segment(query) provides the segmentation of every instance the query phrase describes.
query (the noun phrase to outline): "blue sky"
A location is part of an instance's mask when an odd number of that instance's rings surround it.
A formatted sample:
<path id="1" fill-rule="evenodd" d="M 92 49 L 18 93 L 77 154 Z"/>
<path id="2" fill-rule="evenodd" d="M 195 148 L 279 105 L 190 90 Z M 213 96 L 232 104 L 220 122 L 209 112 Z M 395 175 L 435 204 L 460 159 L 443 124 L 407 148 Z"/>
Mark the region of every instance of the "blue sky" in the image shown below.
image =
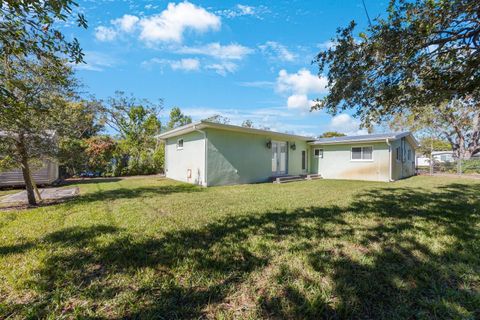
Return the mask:
<path id="1" fill-rule="evenodd" d="M 85 85 L 85 89 L 99 98 L 105 98 L 120 90 L 154 101 L 161 98 L 164 102 L 163 120 L 167 117 L 170 107 L 177 106 L 196 120 L 217 114 L 230 118 L 232 124 L 239 124 L 246 119 L 252 120 L 255 126 L 269 127 L 273 130 L 314 136 L 331 129 L 350 134 L 360 133 L 357 120 L 346 114 L 333 117 L 323 112 L 308 112 L 312 100 L 325 94 L 325 79 L 317 76 L 317 66 L 310 64 L 316 53 L 329 46 L 337 28 L 355 20 L 361 29 L 366 26 L 367 21 L 361 0 L 273 1 L 192 1 L 188 2 L 115 0 L 81 0 L 79 4 L 90 25 L 86 31 L 67 24 L 63 27 L 66 35 L 78 38 L 86 55 L 86 64 L 76 67 L 78 76 Z M 370 16 L 374 17 L 385 12 L 388 1 L 365 0 Z"/>

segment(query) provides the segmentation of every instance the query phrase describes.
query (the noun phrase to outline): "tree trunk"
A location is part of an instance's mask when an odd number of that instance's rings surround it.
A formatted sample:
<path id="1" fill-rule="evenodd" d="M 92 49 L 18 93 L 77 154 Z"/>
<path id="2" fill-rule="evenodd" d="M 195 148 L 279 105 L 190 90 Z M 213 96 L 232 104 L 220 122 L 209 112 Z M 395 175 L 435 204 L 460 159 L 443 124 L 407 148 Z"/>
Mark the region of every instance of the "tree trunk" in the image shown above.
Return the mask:
<path id="1" fill-rule="evenodd" d="M 21 167 L 24 180 L 27 194 L 28 201 L 29 205 L 37 205 L 37 202 L 35 196 L 33 182 L 31 178 L 31 174 L 29 165 L 28 161 L 28 157 L 25 146 L 23 142 L 23 137 L 20 137 L 20 141 L 16 144 L 18 149 L 21 161 Z"/>

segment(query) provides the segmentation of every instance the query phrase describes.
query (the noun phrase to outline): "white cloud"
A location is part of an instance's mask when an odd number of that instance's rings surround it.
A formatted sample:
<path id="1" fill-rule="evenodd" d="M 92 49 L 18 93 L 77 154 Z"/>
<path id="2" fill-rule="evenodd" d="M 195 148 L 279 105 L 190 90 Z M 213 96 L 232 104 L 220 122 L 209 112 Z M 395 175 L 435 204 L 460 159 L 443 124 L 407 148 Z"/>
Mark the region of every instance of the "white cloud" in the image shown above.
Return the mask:
<path id="1" fill-rule="evenodd" d="M 107 41 L 111 41 L 115 39 L 118 35 L 118 33 L 115 29 L 108 27 L 103 26 L 99 26 L 95 28 L 95 38 L 100 41 L 104 42 Z"/>
<path id="2" fill-rule="evenodd" d="M 103 53 L 92 51 L 85 51 L 85 58 L 84 56 L 85 63 L 71 65 L 76 69 L 81 70 L 93 71 L 97 71 L 99 72 L 104 70 L 104 69 L 113 67 L 119 63 L 119 60 L 109 55 Z"/>
<path id="3" fill-rule="evenodd" d="M 95 35 L 98 40 L 103 41 L 113 41 L 122 33 L 131 33 L 135 30 L 139 29 L 139 39 L 151 44 L 162 42 L 182 42 L 184 33 L 188 30 L 199 32 L 205 32 L 209 30 L 218 30 L 221 25 L 221 19 L 216 15 L 206 10 L 187 1 L 176 4 L 174 3 L 169 3 L 166 9 L 158 14 L 142 17 L 126 14 L 120 18 L 115 19 L 110 21 L 111 26 L 98 26 L 95 30 Z M 154 8 L 153 6 L 148 8 Z"/>
<path id="4" fill-rule="evenodd" d="M 277 90 L 280 92 L 292 92 L 296 94 L 308 94 L 310 93 L 323 94 L 328 92 L 326 88 L 328 81 L 325 77 L 318 77 L 317 75 L 313 75 L 308 69 L 302 68 L 296 73 L 289 74 L 286 70 L 282 69 L 279 73 L 277 80 Z"/>
<path id="5" fill-rule="evenodd" d="M 129 33 L 133 31 L 135 28 L 137 24 L 140 19 L 136 16 L 126 14 L 122 17 L 111 21 L 112 24 L 116 26 L 122 31 Z"/>
<path id="6" fill-rule="evenodd" d="M 223 62 L 209 64 L 204 68 L 213 70 L 218 74 L 224 76 L 225 76 L 229 73 L 233 73 L 237 70 L 238 66 L 236 64 L 229 61 L 221 61 Z"/>
<path id="7" fill-rule="evenodd" d="M 149 68 L 153 65 L 168 66 L 173 70 L 192 71 L 196 71 L 200 70 L 200 65 L 201 65 L 199 60 L 194 58 L 189 58 L 177 60 L 173 60 L 156 58 L 152 58 L 152 59 L 142 62 L 142 66 Z"/>
<path id="8" fill-rule="evenodd" d="M 313 101 L 309 100 L 306 94 L 294 94 L 290 96 L 289 96 L 287 100 L 287 107 L 290 109 L 310 109 L 311 107 L 314 103 Z"/>
<path id="9" fill-rule="evenodd" d="M 247 5 L 237 4 L 236 6 L 231 9 L 221 10 L 217 11 L 216 13 L 227 18 L 234 18 L 244 16 L 250 16 L 254 17 L 259 18 L 265 13 L 269 12 L 268 8 L 267 7 L 262 5 L 256 7 Z"/>
<path id="10" fill-rule="evenodd" d="M 247 55 L 253 52 L 253 50 L 247 47 L 237 44 L 233 43 L 228 45 L 223 45 L 215 42 L 203 46 L 189 47 L 183 47 L 177 50 L 178 53 L 187 54 L 199 54 L 214 57 L 218 59 L 227 60 L 241 60 Z"/>
<path id="11" fill-rule="evenodd" d="M 241 15 L 254 15 L 255 13 L 255 8 L 251 6 L 245 5 L 237 4 L 237 7 L 239 11 L 240 16 Z"/>
<path id="12" fill-rule="evenodd" d="M 183 33 L 188 29 L 200 32 L 204 32 L 210 30 L 218 30 L 221 25 L 221 21 L 219 17 L 202 8 L 188 2 L 184 2 L 176 4 L 170 2 L 166 9 L 159 14 L 144 18 L 139 21 L 141 28 L 140 39 L 150 42 L 159 42 L 166 41 L 181 42 L 183 37 Z"/>
<path id="13" fill-rule="evenodd" d="M 262 53 L 267 56 L 270 60 L 276 60 L 284 62 L 292 62 L 296 60 L 297 59 L 297 55 L 289 51 L 286 46 L 274 41 L 268 41 L 264 44 L 262 45 L 258 45 Z"/>
<path id="14" fill-rule="evenodd" d="M 172 61 L 171 66 L 173 70 L 195 71 L 196 71 L 200 69 L 200 61 L 197 59 L 189 58 L 185 58 L 187 59 L 176 60 L 178 61 Z"/>
<path id="15" fill-rule="evenodd" d="M 308 95 L 311 94 L 322 94 L 327 93 L 326 86 L 328 82 L 326 78 L 313 75 L 309 70 L 302 68 L 298 72 L 289 74 L 286 70 L 282 69 L 280 71 L 276 81 L 276 90 L 281 93 L 285 93 L 290 94 L 287 100 L 287 107 L 295 109 L 309 110 L 314 103 L 313 101 L 309 100 Z"/>
<path id="16" fill-rule="evenodd" d="M 360 129 L 360 121 L 354 118 L 348 114 L 340 114 L 333 117 L 332 118 L 329 126 L 329 130 L 333 131 L 337 131 L 349 135 L 359 135 L 369 133 L 364 129 Z"/>
<path id="17" fill-rule="evenodd" d="M 271 81 L 250 81 L 248 82 L 240 82 L 237 84 L 244 87 L 261 88 L 272 88 L 275 86 L 275 82 Z"/>

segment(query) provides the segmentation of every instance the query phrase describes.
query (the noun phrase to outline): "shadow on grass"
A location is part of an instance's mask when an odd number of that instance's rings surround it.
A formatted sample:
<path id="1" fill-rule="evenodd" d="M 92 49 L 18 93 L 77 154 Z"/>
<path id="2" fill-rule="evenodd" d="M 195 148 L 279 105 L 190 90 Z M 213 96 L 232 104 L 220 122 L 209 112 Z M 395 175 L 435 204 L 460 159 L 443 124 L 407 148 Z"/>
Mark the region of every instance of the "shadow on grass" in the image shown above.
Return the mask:
<path id="1" fill-rule="evenodd" d="M 361 194 L 347 207 L 315 207 L 298 209 L 292 212 L 280 211 L 248 216 L 232 216 L 197 229 L 174 231 L 148 238 L 109 226 L 93 226 L 89 228 L 68 228 L 45 236 L 39 243 L 52 251 L 38 269 L 38 275 L 28 286 L 36 289 L 39 298 L 28 307 L 39 317 L 65 309 L 68 298 L 75 297 L 90 301 L 91 305 L 73 307 L 77 315 L 90 315 L 100 306 L 115 310 L 104 317 L 151 318 L 196 318 L 217 315 L 221 312 L 231 316 L 236 312 L 248 312 L 255 317 L 272 318 L 475 318 L 479 316 L 479 292 L 478 275 L 480 271 L 479 232 L 475 225 L 479 223 L 480 185 L 451 184 L 435 191 L 404 188 L 372 189 Z M 275 263 L 275 258 L 288 251 L 304 257 L 304 267 L 312 275 L 332 279 L 328 286 L 306 275 L 288 262 L 281 263 L 265 276 L 260 287 L 245 292 L 255 302 L 245 310 L 231 301 L 231 296 L 243 288 L 254 274 L 260 274 Z M 23 316 L 25 305 L 7 305 L 8 314 Z M 32 248 L 32 244 L 24 248 L 0 247 L 0 254 L 9 254 Z M 97 200 L 107 200 L 118 194 L 118 190 L 97 196 Z M 352 217 L 357 221 L 373 221 L 369 224 L 351 225 Z M 126 191 L 125 197 L 138 196 L 139 191 Z M 322 246 L 330 241 L 336 245 Z"/>
<path id="2" fill-rule="evenodd" d="M 103 201 L 122 199 L 127 199 L 165 195 L 176 193 L 183 193 L 200 192 L 206 189 L 195 185 L 187 184 L 173 184 L 169 185 L 145 187 L 123 188 L 117 188 L 109 190 L 100 190 L 82 195 L 76 199 L 82 202 Z"/>
<path id="3" fill-rule="evenodd" d="M 118 182 L 123 180 L 122 178 L 116 177 L 104 178 L 100 177 L 98 178 L 70 178 L 61 182 L 62 187 L 63 186 L 68 185 L 75 185 L 90 184 L 107 183 Z"/>

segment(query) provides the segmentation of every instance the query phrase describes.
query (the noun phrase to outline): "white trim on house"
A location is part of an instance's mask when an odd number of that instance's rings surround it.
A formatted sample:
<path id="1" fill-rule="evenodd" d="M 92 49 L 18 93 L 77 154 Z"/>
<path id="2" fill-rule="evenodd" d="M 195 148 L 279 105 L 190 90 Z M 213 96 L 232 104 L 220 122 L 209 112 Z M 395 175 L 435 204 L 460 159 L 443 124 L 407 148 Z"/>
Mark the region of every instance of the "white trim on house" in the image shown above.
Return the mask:
<path id="1" fill-rule="evenodd" d="M 374 149 L 373 145 L 354 145 L 356 146 L 352 146 L 350 152 L 350 161 L 353 162 L 373 162 L 374 160 Z M 361 157 L 361 159 L 353 159 L 353 149 L 355 148 L 359 148 L 361 149 L 360 153 Z M 371 158 L 369 159 L 365 159 L 363 158 L 364 154 L 363 148 L 371 148 Z"/>

